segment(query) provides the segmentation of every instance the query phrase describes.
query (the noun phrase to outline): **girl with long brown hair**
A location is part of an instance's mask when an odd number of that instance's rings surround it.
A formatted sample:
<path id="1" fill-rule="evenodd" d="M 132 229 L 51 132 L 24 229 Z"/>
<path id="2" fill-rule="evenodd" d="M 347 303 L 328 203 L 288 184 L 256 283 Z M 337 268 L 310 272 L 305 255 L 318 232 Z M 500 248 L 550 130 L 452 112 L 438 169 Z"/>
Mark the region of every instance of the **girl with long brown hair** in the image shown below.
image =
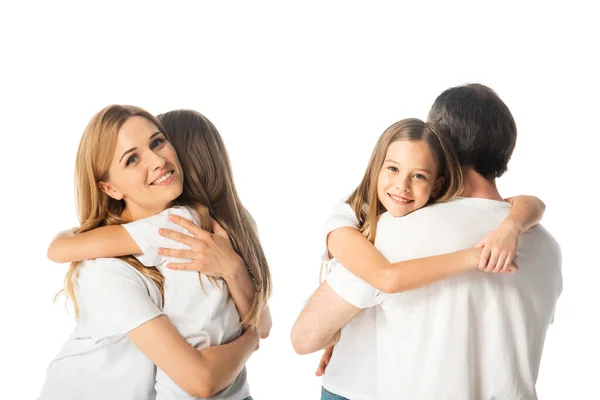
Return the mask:
<path id="1" fill-rule="evenodd" d="M 411 118 L 398 121 L 385 130 L 378 140 L 361 183 L 345 201 L 337 206 L 327 222 L 325 231 L 327 248 L 323 259 L 329 267 L 341 263 L 350 271 L 383 292 L 393 293 L 415 289 L 475 268 L 491 272 L 516 271 L 517 267 L 512 262 L 518 234 L 504 225 L 474 248 L 444 255 L 393 263 L 388 262 L 374 246 L 378 219 L 386 211 L 394 217 L 402 217 L 433 203 L 451 200 L 460 192 L 462 184 L 462 172 L 447 135 L 442 127 Z M 324 375 L 322 399 L 372 398 L 377 380 L 367 360 L 375 357 L 375 350 L 363 338 L 375 335 L 375 319 L 374 308 L 362 311 L 344 330 L 343 343 L 331 365 L 327 366 L 332 355 L 332 347 L 340 338 L 339 331 L 330 342 L 317 371 L 317 375 L 323 375 L 326 366 L 329 373 Z M 310 301 L 292 329 L 292 341 L 297 352 L 302 354 L 315 351 L 326 346 L 311 338 Z M 538 198 L 522 197 L 514 202 L 515 206 L 507 219 L 529 227 L 538 222 L 543 213 L 543 204 Z M 354 379 L 364 375 L 366 379 Z"/>
<path id="2" fill-rule="evenodd" d="M 62 354 L 51 364 L 44 394 L 72 393 L 71 386 L 57 383 L 66 370 L 81 370 L 81 360 L 106 357 L 107 346 L 98 348 L 96 336 L 108 340 L 87 321 L 97 319 L 114 326 L 110 340 L 123 346 L 135 346 L 159 367 L 156 388 L 158 398 L 198 398 L 239 399 L 249 397 L 244 364 L 257 345 L 257 334 L 266 337 L 270 328 L 270 318 L 266 304 L 270 291 L 270 277 L 267 263 L 251 220 L 235 193 L 230 169 L 217 179 L 223 192 L 204 191 L 202 173 L 196 169 L 204 167 L 185 158 L 193 154 L 184 154 L 184 169 L 180 164 L 174 147 L 160 121 L 141 109 L 129 106 L 109 106 L 96 115 L 84 134 L 78 155 L 78 189 L 81 226 L 73 235 L 56 237 L 49 250 L 49 256 L 56 261 L 74 261 L 66 277 L 65 290 L 75 306 L 79 330 L 83 331 L 86 347 L 84 353 Z M 160 316 L 160 299 L 154 299 L 154 306 L 136 304 L 149 301 L 138 294 L 135 304 L 128 304 L 122 293 L 112 296 L 124 301 L 107 300 L 86 294 L 99 291 L 90 277 L 105 271 L 100 260 L 77 262 L 84 259 L 119 256 L 143 276 L 152 279 L 152 285 L 145 281 L 147 293 L 162 293 L 165 316 Z M 158 229 L 167 226 L 183 237 L 179 239 L 192 245 L 201 240 L 206 248 L 215 250 L 210 258 L 218 267 L 209 264 L 211 275 L 173 271 L 165 267 L 173 259 L 157 252 L 158 247 L 178 247 L 181 252 L 188 248 L 159 235 Z M 107 398 L 117 398 L 132 388 L 115 378 L 116 382 L 102 387 Z M 203 136 L 198 134 L 185 145 L 187 150 L 204 146 Z M 189 229 L 185 230 L 169 221 L 176 215 L 195 222 L 183 222 Z M 121 319 L 136 319 L 137 326 L 114 324 Z M 118 279 L 111 277 L 105 280 L 120 288 Z M 86 361 L 83 370 L 98 367 Z M 90 381 L 86 390 L 92 391 L 97 382 Z M 138 315 L 140 310 L 152 310 L 149 315 Z M 207 149 L 199 150 L 206 157 Z M 151 388 L 143 387 L 150 394 Z"/>

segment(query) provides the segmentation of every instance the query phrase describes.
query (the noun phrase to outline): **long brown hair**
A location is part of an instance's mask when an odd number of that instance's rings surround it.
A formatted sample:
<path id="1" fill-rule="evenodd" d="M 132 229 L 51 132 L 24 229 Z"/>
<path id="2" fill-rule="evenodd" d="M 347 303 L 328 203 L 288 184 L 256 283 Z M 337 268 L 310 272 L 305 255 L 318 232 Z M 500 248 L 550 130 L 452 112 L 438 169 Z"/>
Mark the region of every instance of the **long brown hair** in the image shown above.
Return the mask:
<path id="1" fill-rule="evenodd" d="M 250 215 L 244 207 L 237 193 L 226 147 L 218 131 L 208 119 L 198 112 L 190 110 L 174 110 L 158 116 L 166 130 L 167 137 L 177 151 L 184 174 L 183 192 L 178 201 L 190 202 L 199 201 L 209 207 L 212 216 L 229 234 L 233 246 L 244 261 L 255 286 L 255 296 L 249 312 L 242 321 L 243 326 L 256 326 L 262 310 L 271 294 L 271 278 L 268 264 L 257 233 L 256 226 Z"/>
<path id="2" fill-rule="evenodd" d="M 388 148 L 391 144 L 399 140 L 424 141 L 430 149 L 436 162 L 438 177 L 444 177 L 444 183 L 437 198 L 430 198 L 430 203 L 446 201 L 455 196 L 462 186 L 462 174 L 461 169 L 444 128 L 430 123 L 426 123 L 416 118 L 408 118 L 397 122 L 387 128 L 378 140 L 373 151 L 363 178 L 360 184 L 349 197 L 347 201 L 354 211 L 359 222 L 359 230 L 366 236 L 368 240 L 374 243 L 378 218 L 385 210 L 378 197 L 377 184 L 380 171 L 383 165 Z"/>
<path id="3" fill-rule="evenodd" d="M 75 174 L 75 188 L 77 208 L 80 226 L 74 233 L 81 233 L 103 226 L 121 224 L 129 222 L 121 216 L 125 208 L 124 200 L 116 200 L 110 197 L 99 188 L 98 182 L 108 180 L 108 172 L 116 148 L 118 132 L 127 119 L 134 116 L 140 116 L 155 124 L 160 131 L 165 132 L 160 123 L 153 115 L 138 107 L 119 105 L 111 105 L 98 112 L 91 120 L 87 126 L 80 141 L 76 159 Z M 57 296 L 64 292 L 74 305 L 75 318 L 79 318 L 79 309 L 75 293 L 75 286 L 79 267 L 82 262 L 72 262 L 64 279 L 64 288 Z M 143 266 L 134 256 L 125 256 L 120 258 L 156 284 L 163 295 L 163 286 L 164 278 L 156 268 Z"/>

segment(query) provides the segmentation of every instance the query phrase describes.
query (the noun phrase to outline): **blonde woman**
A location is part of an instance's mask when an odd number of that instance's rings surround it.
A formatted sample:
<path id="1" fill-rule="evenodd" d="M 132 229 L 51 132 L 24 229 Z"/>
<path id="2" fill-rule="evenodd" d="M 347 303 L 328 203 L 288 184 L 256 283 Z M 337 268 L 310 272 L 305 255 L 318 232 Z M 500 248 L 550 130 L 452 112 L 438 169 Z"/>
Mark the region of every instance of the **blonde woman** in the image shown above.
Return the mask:
<path id="1" fill-rule="evenodd" d="M 73 236 L 58 238 L 49 251 L 51 258 L 61 255 L 71 260 L 122 255 L 119 259 L 100 259 L 73 263 L 66 277 L 65 290 L 75 305 L 77 325 L 73 334 L 57 358 L 51 363 L 41 398 L 103 398 L 144 399 L 156 397 L 154 364 L 159 367 L 158 398 L 199 398 L 239 399 L 250 398 L 243 365 L 258 345 L 258 326 L 265 337 L 271 324 L 265 304 L 271 287 L 268 268 L 249 217 L 239 204 L 221 208 L 216 218 L 232 231 L 233 247 L 225 230 L 209 217 L 210 198 L 200 189 L 190 191 L 177 155 L 159 121 L 144 110 L 129 106 L 110 106 L 98 113 L 92 120 L 84 133 L 77 156 L 77 192 L 81 226 Z M 167 260 L 152 253 L 152 246 L 161 239 L 149 229 L 175 213 L 194 220 L 199 226 L 189 226 L 191 231 L 214 251 L 211 258 L 219 266 L 209 279 L 204 273 L 194 279 L 163 267 Z M 186 313 L 188 307 L 192 314 L 203 307 L 218 319 L 208 319 L 206 329 L 195 333 Z M 176 294 L 191 289 L 190 304 Z M 213 227 L 214 235 L 201 230 Z M 164 293 L 165 311 L 161 310 Z M 150 267 L 154 262 L 161 270 Z M 136 257 L 124 255 L 142 253 Z M 187 341 L 180 335 L 185 331 Z"/>

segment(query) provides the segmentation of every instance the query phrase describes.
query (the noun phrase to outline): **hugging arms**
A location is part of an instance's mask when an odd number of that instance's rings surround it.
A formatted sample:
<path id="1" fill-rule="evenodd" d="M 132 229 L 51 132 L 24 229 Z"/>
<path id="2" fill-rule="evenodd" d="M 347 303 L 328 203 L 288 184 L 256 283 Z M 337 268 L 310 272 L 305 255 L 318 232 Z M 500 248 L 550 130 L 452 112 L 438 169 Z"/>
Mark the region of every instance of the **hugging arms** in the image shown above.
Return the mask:
<path id="1" fill-rule="evenodd" d="M 267 301 L 270 294 L 270 273 L 253 221 L 237 197 L 224 144 L 214 126 L 200 113 L 184 109 L 164 114 L 158 119 L 138 107 L 113 105 L 101 110 L 88 124 L 78 149 L 76 175 L 80 227 L 71 234 L 59 235 L 49 249 L 49 256 L 58 261 L 73 261 L 65 279 L 65 293 L 74 306 L 77 325 L 73 334 L 50 366 L 41 398 L 64 398 L 93 395 L 105 398 L 201 397 L 250 398 L 244 365 L 258 347 L 259 335 L 267 337 L 271 324 Z M 184 267 L 202 272 L 174 270 L 166 265 L 178 260 L 170 255 L 190 256 Z M 137 373 L 130 375 L 106 369 L 106 365 L 128 366 Z M 208 159 L 221 165 L 202 165 Z M 163 237 L 158 231 L 168 227 Z M 210 172 L 216 169 L 220 172 L 215 176 Z"/>

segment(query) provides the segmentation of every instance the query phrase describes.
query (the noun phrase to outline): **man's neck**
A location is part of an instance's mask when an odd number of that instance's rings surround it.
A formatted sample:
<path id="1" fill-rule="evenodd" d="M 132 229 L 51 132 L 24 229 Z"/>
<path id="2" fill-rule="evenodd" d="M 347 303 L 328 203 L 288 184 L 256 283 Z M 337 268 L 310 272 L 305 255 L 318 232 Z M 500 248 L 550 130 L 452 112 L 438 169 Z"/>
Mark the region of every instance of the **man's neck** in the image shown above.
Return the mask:
<path id="1" fill-rule="evenodd" d="M 463 190 L 458 194 L 463 197 L 480 198 L 503 201 L 503 198 L 499 193 L 494 180 L 489 180 L 484 177 L 471 168 L 466 168 L 463 173 L 463 179 L 464 181 Z"/>

